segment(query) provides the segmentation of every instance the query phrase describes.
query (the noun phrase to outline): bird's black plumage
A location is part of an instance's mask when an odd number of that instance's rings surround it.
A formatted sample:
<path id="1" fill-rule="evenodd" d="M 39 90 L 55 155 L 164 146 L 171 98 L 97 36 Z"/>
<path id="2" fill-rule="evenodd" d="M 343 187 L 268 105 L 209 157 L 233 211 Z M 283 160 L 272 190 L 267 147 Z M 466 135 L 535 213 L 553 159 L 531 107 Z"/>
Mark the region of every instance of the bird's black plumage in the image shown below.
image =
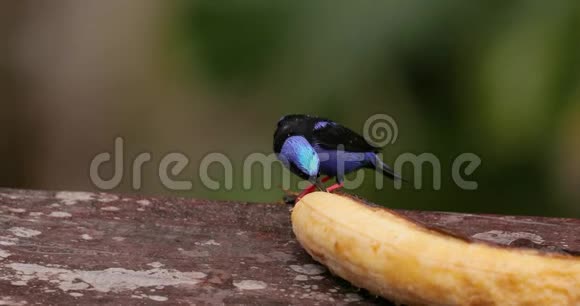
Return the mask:
<path id="1" fill-rule="evenodd" d="M 325 122 L 331 122 L 322 127 L 314 130 L 312 134 L 313 142 L 318 144 L 324 148 L 334 150 L 340 149 L 351 152 L 379 152 L 380 148 L 374 146 L 368 143 L 363 137 L 346 127 L 334 122 L 328 121 L 322 121 Z"/>
<path id="2" fill-rule="evenodd" d="M 380 148 L 374 146 L 368 143 L 364 137 L 344 126 L 328 119 L 306 115 L 293 114 L 282 117 L 278 122 L 278 126 L 274 135 L 274 152 L 279 153 L 284 142 L 289 136 L 299 135 L 304 136 L 311 144 L 318 144 L 325 149 L 334 150 L 341 148 L 345 151 L 352 152 L 379 152 Z"/>

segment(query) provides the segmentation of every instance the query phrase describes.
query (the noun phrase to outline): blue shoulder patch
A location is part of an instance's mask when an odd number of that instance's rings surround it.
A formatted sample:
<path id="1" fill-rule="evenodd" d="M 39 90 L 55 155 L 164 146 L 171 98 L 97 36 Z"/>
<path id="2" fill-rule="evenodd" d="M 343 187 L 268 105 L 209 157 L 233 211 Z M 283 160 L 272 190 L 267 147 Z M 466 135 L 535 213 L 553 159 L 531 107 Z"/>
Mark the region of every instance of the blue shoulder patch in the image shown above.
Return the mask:
<path id="1" fill-rule="evenodd" d="M 321 121 L 317 122 L 314 126 L 314 130 L 318 130 L 323 128 L 329 124 L 329 122 L 327 121 Z"/>
<path id="2" fill-rule="evenodd" d="M 297 166 L 301 171 L 309 176 L 314 176 L 318 174 L 320 161 L 318 156 L 315 150 L 305 138 L 301 136 L 292 136 L 287 138 L 282 147 L 280 154 L 282 159 L 286 159 L 286 162 L 291 162 Z"/>

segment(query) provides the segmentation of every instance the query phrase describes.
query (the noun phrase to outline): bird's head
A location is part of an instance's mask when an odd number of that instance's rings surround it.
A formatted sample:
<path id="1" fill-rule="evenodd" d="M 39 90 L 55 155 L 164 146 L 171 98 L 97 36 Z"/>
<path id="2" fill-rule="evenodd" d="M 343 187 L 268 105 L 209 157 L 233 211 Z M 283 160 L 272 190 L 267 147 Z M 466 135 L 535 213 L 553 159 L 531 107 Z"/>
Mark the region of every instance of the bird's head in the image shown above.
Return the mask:
<path id="1" fill-rule="evenodd" d="M 274 152 L 279 153 L 282 146 L 285 140 L 289 137 L 299 135 L 303 135 L 306 129 L 307 129 L 306 122 L 310 116 L 306 115 L 294 114 L 286 115 L 280 118 L 277 125 L 274 135 Z"/>

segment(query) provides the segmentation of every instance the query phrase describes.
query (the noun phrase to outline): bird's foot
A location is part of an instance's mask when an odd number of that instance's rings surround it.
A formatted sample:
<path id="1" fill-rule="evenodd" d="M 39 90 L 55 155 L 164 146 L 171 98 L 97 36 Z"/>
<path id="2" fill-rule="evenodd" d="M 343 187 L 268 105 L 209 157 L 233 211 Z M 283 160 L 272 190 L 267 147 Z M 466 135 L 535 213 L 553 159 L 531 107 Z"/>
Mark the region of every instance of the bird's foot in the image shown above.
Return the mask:
<path id="1" fill-rule="evenodd" d="M 303 197 L 308 194 L 312 192 L 316 189 L 316 185 L 311 185 L 302 191 L 295 199 L 295 203 L 296 203 Z"/>

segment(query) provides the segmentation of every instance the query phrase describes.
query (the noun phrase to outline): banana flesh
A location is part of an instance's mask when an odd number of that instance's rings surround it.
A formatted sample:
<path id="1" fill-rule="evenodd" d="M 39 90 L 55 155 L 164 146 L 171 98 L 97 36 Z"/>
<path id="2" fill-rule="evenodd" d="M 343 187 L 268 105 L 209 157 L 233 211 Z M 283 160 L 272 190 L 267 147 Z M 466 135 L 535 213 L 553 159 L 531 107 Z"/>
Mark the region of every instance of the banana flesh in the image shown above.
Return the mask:
<path id="1" fill-rule="evenodd" d="M 395 302 L 415 305 L 580 305 L 580 257 L 546 253 L 533 250 L 504 247 L 465 240 L 429 229 L 382 207 L 371 206 L 353 198 L 322 192 L 316 192 L 307 195 L 298 202 L 292 212 L 293 230 L 299 242 L 315 260 L 325 265 L 335 274 L 362 288 Z"/>

